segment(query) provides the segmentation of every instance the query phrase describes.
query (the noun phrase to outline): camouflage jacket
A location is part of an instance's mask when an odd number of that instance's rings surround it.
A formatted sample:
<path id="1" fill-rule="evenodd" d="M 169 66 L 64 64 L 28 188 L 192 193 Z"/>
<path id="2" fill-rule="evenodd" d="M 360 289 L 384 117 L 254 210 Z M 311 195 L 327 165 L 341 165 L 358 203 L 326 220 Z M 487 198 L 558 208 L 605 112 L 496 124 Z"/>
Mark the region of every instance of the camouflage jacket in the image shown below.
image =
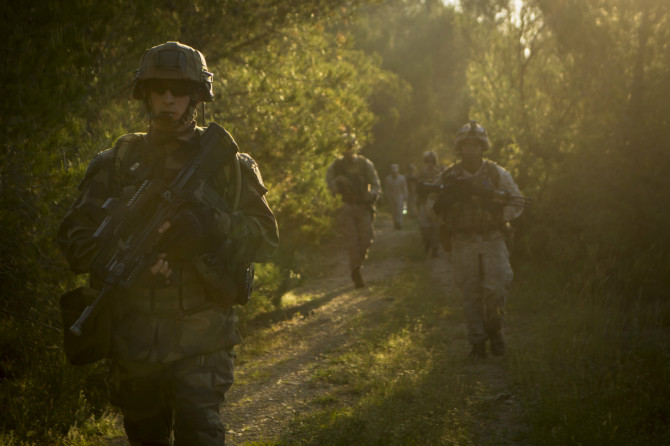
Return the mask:
<path id="1" fill-rule="evenodd" d="M 116 293 L 110 298 L 113 321 L 112 357 L 133 361 L 169 362 L 184 357 L 231 347 L 240 341 L 234 310 L 212 294 L 195 266 L 197 256 L 183 259 L 169 251 L 167 259 L 176 279 L 168 284 L 157 284 L 148 272 L 126 291 Z M 110 197 L 123 198 L 132 195 L 137 185 L 136 177 L 128 174 L 129 167 L 146 166 L 149 170 L 148 177 L 170 181 L 200 149 L 199 140 L 204 129 L 199 128 L 191 140 L 170 151 L 163 147 L 150 144 L 148 136 L 142 133 L 123 135 L 112 148 L 99 153 L 90 163 L 84 179 L 79 186 L 80 195 L 67 211 L 58 233 L 58 242 L 72 270 L 77 273 L 90 273 L 90 266 L 99 248 L 92 236 L 105 215 L 100 206 Z M 215 250 L 216 244 L 233 239 L 237 261 L 265 261 L 275 252 L 279 241 L 276 220 L 264 196 L 267 192 L 255 162 L 248 154 L 237 154 L 240 161 L 241 186 L 238 209 L 231 216 L 231 225 L 215 225 L 214 233 L 206 236 L 215 243 L 208 249 Z M 221 196 L 230 202 L 234 199 L 229 186 L 235 179 L 235 170 L 223 166 L 206 181 Z M 91 287 L 100 289 L 99 279 L 91 275 Z M 224 209 L 213 209 L 217 223 Z"/>
<path id="2" fill-rule="evenodd" d="M 373 163 L 368 159 L 360 155 L 355 155 L 349 160 L 342 157 L 335 160 L 328 168 L 326 174 L 326 180 L 328 187 L 333 193 L 340 194 L 344 202 L 358 204 L 373 205 L 381 192 L 381 184 L 376 170 Z M 341 182 L 342 179 L 346 179 L 344 183 Z"/>

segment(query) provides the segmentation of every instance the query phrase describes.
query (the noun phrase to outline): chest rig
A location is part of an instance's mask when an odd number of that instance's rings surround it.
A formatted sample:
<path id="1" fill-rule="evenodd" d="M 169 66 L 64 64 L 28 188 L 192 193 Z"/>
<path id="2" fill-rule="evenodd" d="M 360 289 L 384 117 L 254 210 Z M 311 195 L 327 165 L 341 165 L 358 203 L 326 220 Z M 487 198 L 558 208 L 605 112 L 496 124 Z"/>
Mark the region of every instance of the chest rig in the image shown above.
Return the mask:
<path id="1" fill-rule="evenodd" d="M 449 232 L 472 232 L 481 233 L 501 228 L 504 224 L 502 212 L 502 206 L 479 194 L 469 196 L 459 197 L 451 206 L 444 216 L 444 223 Z M 483 165 L 473 177 L 467 177 L 460 162 L 453 164 L 446 169 L 442 176 L 442 183 L 446 184 L 457 179 L 469 178 L 474 188 L 491 191 L 497 189 L 500 181 L 500 174 L 496 164 L 489 160 L 483 160 Z"/>
<path id="2" fill-rule="evenodd" d="M 343 158 L 336 160 L 334 167 L 334 172 L 336 176 L 344 176 L 351 182 L 353 195 L 349 196 L 343 196 L 343 201 L 360 204 L 365 202 L 368 185 L 367 172 L 366 174 L 365 166 L 361 159 L 354 157 L 351 161 L 351 163 L 346 162 Z"/>
<path id="3" fill-rule="evenodd" d="M 159 179 L 168 183 L 176 177 L 202 149 L 200 145 L 201 136 L 205 129 L 198 128 L 198 132 L 191 142 L 185 142 L 168 155 L 158 152 L 148 144 L 146 134 L 140 133 L 123 135 L 117 142 L 113 149 L 114 159 L 114 172 L 110 186 L 113 193 L 124 201 L 130 198 L 144 181 L 151 178 Z M 169 284 L 157 284 L 147 279 L 130 288 L 126 297 L 126 305 L 134 311 L 164 315 L 187 314 L 219 301 L 208 292 L 208 288 L 200 273 L 196 268 L 194 261 L 169 262 L 172 273 Z M 227 193 L 232 189 L 235 193 L 231 201 L 237 207 L 240 191 L 239 178 L 239 162 L 231 162 L 227 159 L 237 159 L 235 144 L 235 153 L 231 153 L 224 161 L 217 160 L 209 166 L 203 164 L 202 173 L 196 177 L 205 181 L 210 194 L 224 202 L 224 206 L 229 210 Z M 233 187 L 229 187 L 228 180 L 232 176 L 236 176 L 238 181 L 233 183 Z M 238 167 L 233 175 L 232 169 Z"/>

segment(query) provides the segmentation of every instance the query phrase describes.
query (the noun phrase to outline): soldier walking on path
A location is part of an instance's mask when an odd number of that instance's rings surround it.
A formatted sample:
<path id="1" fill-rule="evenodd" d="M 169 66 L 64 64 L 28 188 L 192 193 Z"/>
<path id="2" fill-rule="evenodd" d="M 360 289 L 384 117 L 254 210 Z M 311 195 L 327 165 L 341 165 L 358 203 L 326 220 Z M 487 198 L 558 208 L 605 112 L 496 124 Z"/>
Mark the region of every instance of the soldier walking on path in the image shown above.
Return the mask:
<path id="1" fill-rule="evenodd" d="M 408 189 L 405 177 L 399 173 L 399 164 L 391 164 L 391 173 L 386 177 L 384 185 L 384 196 L 388 205 L 389 209 L 391 213 L 395 229 L 402 229 L 403 219 L 403 212 L 405 209 L 405 204 L 408 197 Z"/>
<path id="2" fill-rule="evenodd" d="M 438 227 L 438 223 L 434 216 L 430 211 L 427 201 L 427 196 L 424 194 L 417 194 L 418 202 L 418 222 L 424 246 L 425 252 L 433 257 L 438 257 L 439 248 Z M 417 180 L 419 182 L 432 182 L 437 178 L 441 171 L 439 166 L 436 152 L 432 151 L 426 151 L 423 155 L 423 167 L 420 169 Z"/>
<path id="3" fill-rule="evenodd" d="M 130 445 L 224 445 L 225 429 L 219 415 L 219 406 L 233 382 L 234 346 L 241 341 L 233 305 L 246 303 L 252 286 L 252 262 L 268 260 L 279 243 L 276 220 L 264 197 L 267 192 L 254 159 L 237 151 L 237 145 L 225 130 L 212 122 L 206 129 L 195 125 L 196 105 L 213 100 L 212 77 L 201 52 L 177 42 L 167 42 L 146 51 L 135 74 L 133 96 L 144 103 L 150 118 L 148 132 L 121 136 L 114 146 L 93 158 L 79 187 L 80 195 L 66 213 L 57 238 L 73 272 L 90 274 L 90 287 L 94 290 L 107 289 L 115 274 L 124 274 L 124 264 L 117 264 L 108 272 L 100 262 L 109 247 L 108 238 L 116 237 L 118 230 L 105 231 L 106 216 L 119 214 L 123 223 L 125 209 L 154 187 L 163 191 L 147 202 L 146 216 L 137 219 L 137 231 L 155 215 L 148 211 L 163 203 L 168 207 L 183 198 L 185 202 L 163 221 L 149 235 L 158 241 L 136 261 L 145 266 L 136 277 L 128 277 L 125 286 L 115 287 L 97 314 L 82 326 L 84 333 L 93 330 L 111 345 L 99 355 L 109 359 L 108 385 L 111 403 L 121 409 Z M 193 176 L 198 188 L 185 198 L 176 195 L 176 180 Z M 88 335 L 69 335 L 66 327 L 66 343 L 85 343 Z M 221 163 L 198 163 L 204 153 L 214 153 Z M 86 325 L 107 320 L 108 331 Z M 134 244 L 134 226 L 123 243 Z M 129 247 L 121 244 L 120 254 Z"/>
<path id="4" fill-rule="evenodd" d="M 374 237 L 374 230 L 375 204 L 379 196 L 381 188 L 379 179 L 373 163 L 365 157 L 356 153 L 360 148 L 355 135 L 350 133 L 343 134 L 344 144 L 343 154 L 328 167 L 326 174 L 327 186 L 332 193 L 341 196 L 342 203 L 337 213 L 336 224 L 345 241 L 348 251 L 351 278 L 357 288 L 365 287 L 361 272 L 362 265 Z"/>
<path id="5" fill-rule="evenodd" d="M 414 164 L 410 163 L 407 165 L 408 171 L 405 176 L 407 184 L 408 189 L 407 204 L 407 214 L 413 218 L 416 218 L 417 212 L 417 190 L 418 174 L 418 170 Z"/>
<path id="6" fill-rule="evenodd" d="M 463 294 L 468 339 L 472 346 L 471 356 L 475 358 L 486 358 L 486 341 L 490 342 L 491 353 L 496 356 L 505 355 L 505 345 L 502 334 L 502 322 L 509 286 L 513 277 L 506 238 L 510 229 L 509 222 L 520 216 L 523 210 L 520 191 L 509 172 L 492 161 L 483 158 L 483 152 L 489 149 L 490 143 L 485 129 L 474 120 L 457 131 L 454 146 L 461 160 L 451 165 L 440 175 L 439 182 L 445 190 L 436 197 L 434 209 L 443 222 L 441 238 L 450 250 L 455 282 Z"/>

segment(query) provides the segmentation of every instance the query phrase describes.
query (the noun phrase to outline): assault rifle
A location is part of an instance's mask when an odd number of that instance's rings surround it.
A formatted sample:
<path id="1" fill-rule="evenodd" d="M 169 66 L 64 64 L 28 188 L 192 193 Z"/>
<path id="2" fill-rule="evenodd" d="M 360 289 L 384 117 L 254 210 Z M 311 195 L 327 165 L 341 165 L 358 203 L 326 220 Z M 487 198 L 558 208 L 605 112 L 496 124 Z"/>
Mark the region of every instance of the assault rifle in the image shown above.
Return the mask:
<path id="1" fill-rule="evenodd" d="M 435 208 L 438 211 L 443 209 L 457 201 L 470 199 L 475 196 L 481 197 L 493 203 L 512 206 L 527 207 L 534 201 L 531 198 L 517 195 L 513 195 L 506 191 L 502 190 L 485 189 L 474 185 L 469 179 L 458 179 L 446 184 L 438 184 L 423 182 L 418 183 L 416 192 L 420 195 L 425 196 L 431 193 L 437 193 Z"/>
<path id="2" fill-rule="evenodd" d="M 102 280 L 103 286 L 91 304 L 87 306 L 74 324 L 70 326 L 69 331 L 76 336 L 82 335 L 82 325 L 98 311 L 99 306 L 112 290 L 119 288 L 129 288 L 145 270 L 157 261 L 155 250 L 163 237 L 159 232 L 159 228 L 172 218 L 187 204 L 202 202 L 204 194 L 218 196 L 217 204 L 222 207 L 225 202 L 204 181 L 219 167 L 235 156 L 238 150 L 233 138 L 219 125 L 212 123 L 203 134 L 200 142 L 201 150 L 179 173 L 175 179 L 169 184 L 157 179 L 144 179 L 131 198 L 124 202 L 119 202 L 117 198 L 109 198 L 102 206 L 108 214 L 93 234 L 93 238 L 99 241 L 101 248 L 92 263 L 91 274 Z"/>

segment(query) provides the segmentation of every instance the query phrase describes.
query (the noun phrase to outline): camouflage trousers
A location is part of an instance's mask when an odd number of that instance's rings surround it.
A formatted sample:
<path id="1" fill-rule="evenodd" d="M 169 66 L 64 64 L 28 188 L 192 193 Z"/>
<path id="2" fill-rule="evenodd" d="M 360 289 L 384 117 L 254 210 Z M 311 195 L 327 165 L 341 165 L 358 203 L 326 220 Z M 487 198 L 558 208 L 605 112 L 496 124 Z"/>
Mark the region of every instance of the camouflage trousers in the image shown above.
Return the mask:
<path id="1" fill-rule="evenodd" d="M 392 216 L 393 221 L 395 225 L 402 225 L 403 221 L 404 199 L 404 195 L 394 196 L 387 195 L 386 198 L 388 204 L 389 210 Z"/>
<path id="2" fill-rule="evenodd" d="M 513 274 L 509 260 L 509 256 L 504 236 L 500 231 L 492 231 L 482 234 L 469 234 L 457 233 L 452 236 L 452 246 L 451 259 L 455 283 L 460 289 L 462 293 L 467 327 L 467 335 L 470 343 L 475 344 L 485 342 L 490 335 L 501 331 L 505 305 Z"/>
<path id="3" fill-rule="evenodd" d="M 223 350 L 208 354 L 185 358 L 169 363 L 112 361 L 110 366 L 109 381 L 110 402 L 121 409 L 124 419 L 124 424 L 130 445 L 208 445 L 223 445 L 225 441 L 225 428 L 219 416 L 219 405 L 223 402 L 225 393 L 233 384 L 234 355 L 232 351 Z"/>
<path id="4" fill-rule="evenodd" d="M 352 271 L 361 266 L 367 255 L 368 250 L 372 243 L 374 236 L 374 213 L 370 206 L 357 204 L 344 203 L 337 212 L 336 223 L 347 247 L 349 260 L 349 266 Z"/>
<path id="5" fill-rule="evenodd" d="M 417 219 L 424 245 L 427 251 L 437 251 L 439 248 L 439 234 L 438 236 L 439 223 L 431 213 L 430 208 L 425 202 L 419 204 Z"/>

